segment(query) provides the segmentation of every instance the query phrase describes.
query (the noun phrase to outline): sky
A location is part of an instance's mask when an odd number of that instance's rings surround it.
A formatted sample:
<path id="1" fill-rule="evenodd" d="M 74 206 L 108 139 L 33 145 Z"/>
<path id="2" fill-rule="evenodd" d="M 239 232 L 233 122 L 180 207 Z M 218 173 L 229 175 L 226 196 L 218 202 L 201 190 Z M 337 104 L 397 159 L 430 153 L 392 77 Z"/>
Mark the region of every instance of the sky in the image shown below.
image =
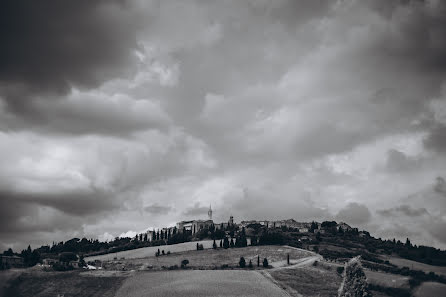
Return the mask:
<path id="1" fill-rule="evenodd" d="M 37 1 L 5 0 L 0 3 L 0 229 L 0 249 L 11 247 L 16 250 L 82 237 L 110 240 L 117 236 L 130 236 L 148 229 L 174 225 L 176 221 L 205 218 L 210 204 L 214 212 L 213 221 L 223 222 L 233 215 L 236 222 L 251 219 L 337 220 L 368 231 L 375 237 L 404 239 L 408 236 L 413 243 L 446 249 L 446 11 L 446 1 L 352 1 L 265 1 L 124 1 L 79 0 Z"/>

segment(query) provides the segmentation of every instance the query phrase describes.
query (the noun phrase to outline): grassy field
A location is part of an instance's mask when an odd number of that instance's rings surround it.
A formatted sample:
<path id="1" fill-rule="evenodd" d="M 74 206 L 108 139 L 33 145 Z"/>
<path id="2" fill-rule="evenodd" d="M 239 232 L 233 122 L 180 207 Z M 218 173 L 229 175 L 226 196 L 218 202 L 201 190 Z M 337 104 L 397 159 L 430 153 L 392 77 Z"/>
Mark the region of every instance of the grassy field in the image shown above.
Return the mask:
<path id="1" fill-rule="evenodd" d="M 326 266 L 321 267 L 315 266 L 310 266 L 308 267 L 294 268 L 274 270 L 269 272 L 274 279 L 281 285 L 288 287 L 304 296 L 318 296 L 320 297 L 337 296 L 337 291 L 342 281 L 342 277 L 337 273 L 335 268 L 329 268 Z"/>
<path id="2" fill-rule="evenodd" d="M 397 288 L 405 288 L 409 289 L 409 281 L 410 277 L 382 272 L 373 271 L 365 269 L 365 272 L 369 283 L 371 283 L 382 286 L 386 287 Z"/>
<path id="3" fill-rule="evenodd" d="M 105 261 L 112 260 L 116 257 L 119 259 L 123 258 L 128 259 L 132 259 L 149 257 L 154 256 L 158 249 L 162 250 L 169 251 L 173 253 L 192 250 L 196 250 L 196 246 L 197 242 L 185 242 L 187 243 L 183 243 L 171 245 L 167 245 L 141 248 L 113 253 L 95 256 L 87 257 L 86 256 L 85 261 L 92 261 L 96 260 Z M 203 247 L 206 249 L 212 248 L 213 240 L 204 240 L 202 241 L 198 241 L 198 243 L 203 244 Z"/>
<path id="4" fill-rule="evenodd" d="M 59 296 L 70 297 L 74 296 L 95 297 L 113 297 L 125 279 L 124 275 L 120 276 L 116 275 L 101 275 L 99 278 L 92 275 L 83 275 L 80 270 L 65 272 L 50 272 L 35 269 L 24 272 L 12 282 L 10 287 L 4 291 L 4 296 L 25 297 L 34 297 Z"/>
<path id="5" fill-rule="evenodd" d="M 258 271 L 242 270 L 217 270 L 209 271 L 197 270 L 193 271 L 189 270 L 179 270 L 177 271 L 141 272 L 136 273 L 135 276 L 128 278 L 116 294 L 116 297 L 144 297 L 142 296 L 165 297 L 178 296 L 185 297 L 216 296 L 223 297 L 245 296 L 254 297 L 287 297 L 287 294 L 273 283 L 261 275 Z"/>
<path id="6" fill-rule="evenodd" d="M 405 266 L 411 269 L 416 270 L 421 270 L 427 273 L 429 272 L 433 272 L 437 274 L 446 276 L 446 267 L 430 265 L 414 261 L 393 256 L 382 256 L 382 259 L 387 260 L 391 263 L 400 267 L 404 267 Z"/>
<path id="7" fill-rule="evenodd" d="M 250 246 L 244 248 L 216 249 L 218 250 L 210 249 L 199 251 L 187 251 L 174 253 L 167 255 L 156 257 L 152 255 L 150 257 L 135 259 L 125 259 L 105 262 L 103 265 L 105 269 L 130 270 L 158 270 L 167 268 L 175 265 L 180 266 L 181 261 L 185 259 L 189 260 L 188 267 L 195 269 L 214 269 L 221 268 L 222 265 L 226 265 L 230 268 L 238 267 L 240 257 L 244 257 L 247 265 L 250 259 L 255 267 L 257 263 L 257 255 L 259 255 L 261 260 L 260 266 L 262 264 L 263 258 L 267 258 L 270 264 L 274 265 L 276 263 L 281 264 L 286 263 L 287 256 L 289 253 L 291 263 L 302 258 L 314 255 L 310 252 L 289 247 L 277 246 Z"/>
<path id="8" fill-rule="evenodd" d="M 445 296 L 446 292 L 446 285 L 444 284 L 437 283 L 433 282 L 425 282 L 419 287 L 415 290 L 414 296 L 417 297 L 441 297 Z"/>

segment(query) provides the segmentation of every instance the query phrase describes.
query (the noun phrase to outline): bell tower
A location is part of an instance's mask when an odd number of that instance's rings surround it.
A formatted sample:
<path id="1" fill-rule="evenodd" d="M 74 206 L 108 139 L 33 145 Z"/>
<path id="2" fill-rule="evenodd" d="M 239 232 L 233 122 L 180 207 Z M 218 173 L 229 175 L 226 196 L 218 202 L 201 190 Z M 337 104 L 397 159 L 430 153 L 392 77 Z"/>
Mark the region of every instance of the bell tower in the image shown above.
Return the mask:
<path id="1" fill-rule="evenodd" d="M 208 219 L 211 220 L 212 220 L 212 212 L 213 212 L 211 208 L 211 204 L 208 211 Z"/>

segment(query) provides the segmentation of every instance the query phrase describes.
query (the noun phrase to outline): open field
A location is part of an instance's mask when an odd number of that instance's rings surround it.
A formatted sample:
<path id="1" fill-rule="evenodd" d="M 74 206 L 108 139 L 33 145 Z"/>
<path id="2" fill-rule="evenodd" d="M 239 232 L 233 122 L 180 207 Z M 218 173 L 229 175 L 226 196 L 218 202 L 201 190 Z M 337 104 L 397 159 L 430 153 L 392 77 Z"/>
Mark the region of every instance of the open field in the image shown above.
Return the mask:
<path id="1" fill-rule="evenodd" d="M 103 263 L 104 268 L 108 269 L 127 270 L 158 270 L 167 268 L 175 265 L 180 266 L 181 261 L 185 259 L 189 260 L 188 267 L 196 269 L 216 269 L 226 264 L 230 268 L 239 266 L 240 257 L 244 257 L 246 261 L 246 266 L 252 259 L 253 266 L 257 266 L 257 255 L 260 255 L 260 266 L 265 256 L 271 265 L 281 266 L 286 265 L 287 254 L 289 254 L 291 264 L 297 262 L 297 260 L 314 255 L 314 253 L 290 247 L 278 246 L 250 246 L 243 248 L 215 249 L 210 249 L 199 251 L 190 251 L 178 252 L 167 255 L 156 257 L 152 255 L 146 258 L 117 260 Z"/>
<path id="2" fill-rule="evenodd" d="M 26 269 L 12 268 L 14 269 L 2 270 L 0 272 L 0 297 L 6 296 L 5 293 L 6 288 L 10 285 L 10 283 L 20 275 Z"/>
<path id="3" fill-rule="evenodd" d="M 100 297 L 113 297 L 115 293 L 125 280 L 124 276 L 95 277 L 90 275 L 82 275 L 80 270 L 65 272 L 48 272 L 36 269 L 32 269 L 24 272 L 12 282 L 10 287 L 4 291 L 6 297 L 35 297 L 58 296 L 71 297 L 77 296 Z"/>
<path id="4" fill-rule="evenodd" d="M 416 297 L 442 297 L 446 295 L 446 285 L 444 284 L 433 282 L 426 282 L 422 284 L 421 285 L 421 286 L 416 289 L 414 295 Z"/>
<path id="5" fill-rule="evenodd" d="M 327 269 L 327 267 L 310 266 L 306 267 L 292 268 L 287 268 L 269 271 L 270 275 L 281 285 L 285 287 L 290 287 L 291 289 L 304 296 L 321 296 L 319 297 L 337 296 L 337 292 L 342 280 L 341 276 L 336 271 L 336 269 Z M 294 295 L 298 296 L 295 292 Z"/>
<path id="6" fill-rule="evenodd" d="M 162 250 L 169 251 L 173 253 L 192 250 L 196 250 L 196 246 L 197 242 L 188 242 L 184 243 L 170 245 L 165 245 L 161 246 L 140 248 L 136 249 L 107 254 L 95 256 L 87 257 L 86 256 L 85 261 L 91 261 L 98 260 L 102 261 L 113 260 L 115 256 L 119 259 L 123 258 L 128 259 L 144 258 L 154 256 L 158 249 Z M 213 240 L 205 240 L 203 241 L 198 241 L 198 243 L 203 244 L 204 249 L 212 248 Z"/>
<path id="7" fill-rule="evenodd" d="M 440 266 L 436 266 L 430 265 L 423 263 L 418 262 L 393 256 L 382 256 L 381 258 L 385 260 L 387 260 L 391 263 L 400 267 L 404 267 L 405 266 L 411 269 L 416 270 L 421 270 L 427 273 L 429 272 L 433 272 L 439 275 L 443 275 L 446 276 L 446 267 Z"/>
<path id="8" fill-rule="evenodd" d="M 367 269 L 363 269 L 367 277 L 369 283 L 371 283 L 385 287 L 398 288 L 404 288 L 409 289 L 409 281 L 410 277 L 382 272 L 372 271 Z"/>
<path id="9" fill-rule="evenodd" d="M 139 272 L 134 276 L 126 280 L 123 285 L 116 293 L 116 297 L 137 297 L 148 296 L 148 292 L 153 297 L 181 296 L 185 297 L 192 296 L 249 296 L 268 297 L 272 296 L 283 297 L 288 296 L 286 293 L 259 273 L 255 271 L 221 271 L 175 271 L 153 272 Z"/>

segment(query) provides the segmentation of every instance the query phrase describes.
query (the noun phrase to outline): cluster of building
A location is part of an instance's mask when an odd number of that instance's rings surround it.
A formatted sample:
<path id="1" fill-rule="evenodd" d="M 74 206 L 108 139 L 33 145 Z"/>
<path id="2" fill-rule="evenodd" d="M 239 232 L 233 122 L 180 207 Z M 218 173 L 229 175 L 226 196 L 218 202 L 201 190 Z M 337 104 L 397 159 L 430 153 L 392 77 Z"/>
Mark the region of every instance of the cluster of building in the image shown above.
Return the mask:
<path id="1" fill-rule="evenodd" d="M 157 231 L 153 230 L 147 231 L 147 241 L 154 241 L 156 237 L 159 232 L 170 235 L 173 234 L 185 232 L 190 232 L 192 235 L 204 229 L 209 229 L 209 227 L 214 226 L 215 230 L 223 228 L 224 230 L 228 228 L 228 226 L 234 226 L 234 220 L 232 215 L 228 222 L 220 223 L 216 225 L 212 219 L 212 215 L 213 211 L 210 205 L 208 212 L 208 220 L 190 220 L 178 222 L 175 226 L 163 228 Z"/>
<path id="2" fill-rule="evenodd" d="M 298 230 L 301 233 L 305 233 L 309 232 L 311 225 L 311 223 L 306 223 L 298 222 L 293 219 L 289 219 L 285 220 L 280 220 L 272 221 L 262 220 L 258 221 L 256 220 L 242 221 L 240 225 L 241 227 L 245 227 L 245 228 L 250 225 L 253 225 L 258 224 L 263 226 L 269 229 L 282 228 L 284 227 L 288 229 Z"/>
<path id="3" fill-rule="evenodd" d="M 228 221 L 229 222 L 215 223 L 212 219 L 212 214 L 213 212 L 211 207 L 209 207 L 207 220 L 190 220 L 178 222 L 175 226 L 160 229 L 159 231 L 151 230 L 147 231 L 147 240 L 152 241 L 156 239 L 160 232 L 164 234 L 172 235 L 177 233 L 190 232 L 192 235 L 204 229 L 207 229 L 212 226 L 217 230 L 221 229 L 226 230 L 232 226 L 236 226 L 240 229 L 244 228 L 246 229 L 250 226 L 259 225 L 268 229 L 284 228 L 297 231 L 301 233 L 306 233 L 310 232 L 322 234 L 326 232 L 325 228 L 320 223 L 314 222 L 310 223 L 306 222 L 298 222 L 293 219 L 279 220 L 249 220 L 243 221 L 239 224 L 234 223 L 234 219 L 232 215 Z M 345 231 L 350 231 L 354 229 L 347 224 L 342 222 L 337 224 L 336 228 Z"/>
<path id="4" fill-rule="evenodd" d="M 23 267 L 24 265 L 24 258 L 18 256 L 12 255 L 13 256 L 0 255 L 0 267 L 4 268 L 17 267 Z"/>

